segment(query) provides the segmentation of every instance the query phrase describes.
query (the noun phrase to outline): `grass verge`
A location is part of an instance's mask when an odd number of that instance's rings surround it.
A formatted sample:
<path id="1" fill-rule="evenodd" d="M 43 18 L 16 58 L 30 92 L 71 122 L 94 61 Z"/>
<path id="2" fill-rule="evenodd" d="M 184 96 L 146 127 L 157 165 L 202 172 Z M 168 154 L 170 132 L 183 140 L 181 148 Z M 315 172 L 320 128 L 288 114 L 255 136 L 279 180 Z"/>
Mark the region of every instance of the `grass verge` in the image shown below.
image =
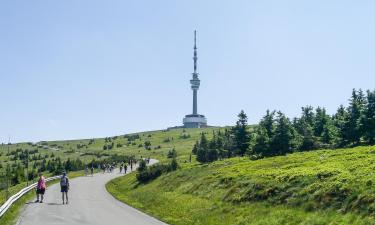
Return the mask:
<path id="1" fill-rule="evenodd" d="M 375 193 L 371 185 L 375 183 L 374 174 L 375 146 L 369 147 L 359 147 L 352 149 L 324 150 L 291 154 L 286 156 L 275 157 L 254 161 L 244 158 L 234 158 L 204 165 L 198 164 L 184 164 L 180 170 L 164 175 L 145 185 L 138 185 L 134 174 L 110 181 L 106 186 L 108 191 L 118 199 L 170 224 L 182 225 L 199 224 L 303 224 L 367 224 L 375 224 L 374 210 L 375 200 Z"/>

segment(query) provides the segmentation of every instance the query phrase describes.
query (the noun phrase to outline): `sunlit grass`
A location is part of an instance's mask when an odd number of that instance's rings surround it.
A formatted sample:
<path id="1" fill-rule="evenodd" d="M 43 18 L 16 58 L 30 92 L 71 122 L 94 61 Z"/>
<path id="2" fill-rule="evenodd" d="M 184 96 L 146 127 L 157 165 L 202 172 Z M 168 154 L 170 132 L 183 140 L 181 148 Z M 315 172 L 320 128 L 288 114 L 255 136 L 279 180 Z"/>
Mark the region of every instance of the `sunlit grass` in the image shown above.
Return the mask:
<path id="1" fill-rule="evenodd" d="M 253 161 L 246 158 L 234 158 L 204 165 L 183 163 L 179 171 L 164 175 L 149 184 L 138 186 L 134 175 L 119 178 L 110 182 L 107 186 L 108 190 L 119 199 L 159 218 L 171 224 L 375 224 L 375 191 L 373 187 L 375 180 L 375 146 L 350 149 L 323 150 L 299 153 Z"/>

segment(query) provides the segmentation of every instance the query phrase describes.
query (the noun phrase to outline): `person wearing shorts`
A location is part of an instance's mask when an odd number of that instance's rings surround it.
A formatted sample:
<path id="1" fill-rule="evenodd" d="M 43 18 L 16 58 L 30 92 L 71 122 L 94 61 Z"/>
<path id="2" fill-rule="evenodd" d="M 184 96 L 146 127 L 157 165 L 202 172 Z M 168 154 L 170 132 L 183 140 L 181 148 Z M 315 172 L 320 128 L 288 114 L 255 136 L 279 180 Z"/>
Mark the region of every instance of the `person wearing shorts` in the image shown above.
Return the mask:
<path id="1" fill-rule="evenodd" d="M 46 182 L 44 177 L 41 172 L 40 174 L 39 172 L 39 178 L 36 189 L 37 198 L 36 202 L 38 202 L 42 203 L 43 201 L 46 188 Z M 39 200 L 40 198 L 40 202 Z"/>
<path id="2" fill-rule="evenodd" d="M 68 204 L 68 197 L 69 183 L 69 179 L 66 174 L 66 172 L 63 172 L 63 176 L 62 174 L 60 181 L 60 185 L 61 189 L 62 197 L 63 204 Z M 66 200 L 65 202 L 65 198 L 66 196 Z"/>

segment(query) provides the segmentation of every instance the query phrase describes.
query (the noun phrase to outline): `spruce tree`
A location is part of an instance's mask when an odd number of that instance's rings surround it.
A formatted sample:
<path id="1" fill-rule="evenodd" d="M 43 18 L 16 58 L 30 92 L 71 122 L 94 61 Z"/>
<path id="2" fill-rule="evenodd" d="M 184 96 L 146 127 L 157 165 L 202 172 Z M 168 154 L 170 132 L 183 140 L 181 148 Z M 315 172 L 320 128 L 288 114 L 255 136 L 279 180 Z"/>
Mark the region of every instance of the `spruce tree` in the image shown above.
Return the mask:
<path id="1" fill-rule="evenodd" d="M 269 152 L 270 146 L 270 139 L 268 135 L 267 131 L 265 127 L 261 125 L 259 125 L 256 132 L 255 143 L 252 149 L 252 153 L 257 155 L 261 157 L 263 156 L 267 156 L 271 153 Z"/>
<path id="2" fill-rule="evenodd" d="M 360 139 L 362 135 L 362 130 L 363 130 L 360 125 L 360 121 L 365 105 L 365 100 L 363 94 L 361 90 L 357 92 L 354 88 L 351 97 L 349 101 L 349 106 L 347 109 L 347 116 L 345 121 L 344 130 L 344 140 L 349 144 L 354 144 L 358 145 L 360 143 Z"/>
<path id="3" fill-rule="evenodd" d="M 343 105 L 340 105 L 336 113 L 333 117 L 333 124 L 335 127 L 337 131 L 336 142 L 337 146 L 340 147 L 344 146 L 346 144 L 345 137 L 345 126 L 347 118 L 348 117 L 347 112 Z"/>
<path id="4" fill-rule="evenodd" d="M 275 134 L 272 141 L 271 146 L 271 155 L 282 155 L 292 151 L 293 133 L 293 128 L 290 121 L 283 113 L 279 111 L 277 114 Z"/>
<path id="5" fill-rule="evenodd" d="M 328 124 L 330 118 L 326 113 L 326 109 L 324 108 L 318 107 L 316 110 L 315 114 L 314 123 L 313 130 L 314 128 L 314 135 L 317 137 L 321 137 L 325 126 Z"/>
<path id="6" fill-rule="evenodd" d="M 367 100 L 364 112 L 361 121 L 361 126 L 363 130 L 363 134 L 364 138 L 368 144 L 375 144 L 375 90 L 371 92 L 368 89 L 367 94 Z"/>
<path id="7" fill-rule="evenodd" d="M 232 130 L 234 137 L 234 142 L 236 146 L 237 152 L 238 155 L 244 156 L 249 147 L 250 139 L 250 133 L 247 128 L 247 116 L 243 110 L 242 109 L 240 113 L 238 116 L 238 120 L 236 123 L 236 125 Z"/>

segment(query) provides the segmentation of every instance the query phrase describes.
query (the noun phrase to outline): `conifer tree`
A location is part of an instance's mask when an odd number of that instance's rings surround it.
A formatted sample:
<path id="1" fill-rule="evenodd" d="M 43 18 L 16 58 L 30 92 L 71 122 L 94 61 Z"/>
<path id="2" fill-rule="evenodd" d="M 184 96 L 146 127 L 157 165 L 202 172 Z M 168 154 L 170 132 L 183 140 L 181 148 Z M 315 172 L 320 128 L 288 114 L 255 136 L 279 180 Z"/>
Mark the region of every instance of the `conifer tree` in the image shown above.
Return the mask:
<path id="1" fill-rule="evenodd" d="M 367 100 L 363 115 L 361 121 L 361 126 L 363 130 L 364 139 L 365 139 L 367 143 L 371 144 L 375 144 L 375 90 L 373 91 L 369 91 L 368 89 L 367 94 Z"/>
<path id="2" fill-rule="evenodd" d="M 345 121 L 344 130 L 344 139 L 347 143 L 348 144 L 354 144 L 358 145 L 360 143 L 360 139 L 362 135 L 362 129 L 360 125 L 360 119 L 362 115 L 365 105 L 365 101 L 362 90 L 358 91 L 358 92 L 354 89 L 353 89 L 351 98 L 350 98 L 349 102 L 349 106 L 347 109 L 347 116 Z"/>
<path id="3" fill-rule="evenodd" d="M 275 134 L 271 143 L 271 155 L 282 155 L 292 151 L 292 150 L 293 128 L 289 120 L 283 113 L 279 111 L 277 114 Z"/>
<path id="4" fill-rule="evenodd" d="M 250 133 L 247 128 L 247 116 L 243 110 L 242 109 L 240 113 L 238 116 L 238 121 L 236 122 L 236 126 L 232 129 L 234 141 L 237 150 L 237 154 L 244 156 L 249 147 L 250 137 Z"/>

